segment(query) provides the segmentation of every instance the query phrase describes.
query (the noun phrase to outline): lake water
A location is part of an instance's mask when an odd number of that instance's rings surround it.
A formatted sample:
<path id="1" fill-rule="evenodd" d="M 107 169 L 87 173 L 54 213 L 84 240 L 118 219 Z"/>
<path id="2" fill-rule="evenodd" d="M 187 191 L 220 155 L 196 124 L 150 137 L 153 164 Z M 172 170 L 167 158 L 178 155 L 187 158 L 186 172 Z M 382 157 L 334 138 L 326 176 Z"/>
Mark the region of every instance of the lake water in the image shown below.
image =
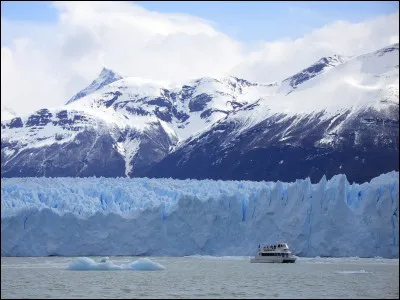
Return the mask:
<path id="1" fill-rule="evenodd" d="M 1 298 L 399 298 L 399 260 L 375 258 L 371 259 L 357 258 L 299 258 L 295 264 L 265 264 L 249 263 L 249 257 L 222 257 L 192 256 L 190 257 L 149 257 L 152 261 L 163 265 L 166 270 L 152 271 L 136 271 L 128 270 L 106 271 L 71 271 L 66 268 L 77 259 L 70 257 L 52 257 L 29 258 L 1 257 Z M 109 257 L 116 264 L 124 264 L 135 261 L 139 257 Z M 95 261 L 100 262 L 101 257 L 92 257 Z"/>

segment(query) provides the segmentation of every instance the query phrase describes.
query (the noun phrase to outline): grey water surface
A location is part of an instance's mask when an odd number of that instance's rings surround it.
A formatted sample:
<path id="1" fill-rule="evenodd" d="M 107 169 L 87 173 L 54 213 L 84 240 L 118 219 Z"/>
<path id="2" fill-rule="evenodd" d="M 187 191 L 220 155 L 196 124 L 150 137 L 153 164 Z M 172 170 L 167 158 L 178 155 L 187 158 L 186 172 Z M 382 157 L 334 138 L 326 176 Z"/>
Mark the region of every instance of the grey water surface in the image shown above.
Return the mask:
<path id="1" fill-rule="evenodd" d="M 230 257 L 190 256 L 188 257 L 148 257 L 153 261 L 164 266 L 166 270 L 150 271 L 124 270 L 91 271 L 68 271 L 68 266 L 77 260 L 73 257 L 1 257 L 1 298 L 399 298 L 399 259 L 365 258 L 300 258 L 293 264 L 270 264 L 250 263 L 250 257 Z M 138 257 L 111 257 L 110 260 L 116 265 L 127 264 L 140 258 Z M 96 262 L 100 262 L 101 257 L 92 257 Z"/>

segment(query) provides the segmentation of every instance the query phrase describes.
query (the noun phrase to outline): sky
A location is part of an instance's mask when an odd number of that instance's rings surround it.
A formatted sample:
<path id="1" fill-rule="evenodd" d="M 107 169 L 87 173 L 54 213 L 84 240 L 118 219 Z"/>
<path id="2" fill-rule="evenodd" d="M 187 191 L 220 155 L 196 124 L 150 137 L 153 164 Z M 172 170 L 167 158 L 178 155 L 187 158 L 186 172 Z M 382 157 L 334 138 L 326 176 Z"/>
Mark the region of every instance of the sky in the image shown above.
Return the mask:
<path id="1" fill-rule="evenodd" d="M 233 2 L 219 1 L 169 1 L 93 2 L 1 1 L 1 103 L 22 115 L 44 107 L 51 108 L 63 105 L 75 94 L 97 77 L 103 67 L 110 68 L 124 76 L 133 76 L 178 83 L 205 76 L 218 77 L 232 75 L 256 82 L 269 82 L 283 80 L 325 56 L 337 54 L 351 56 L 373 51 L 397 42 L 399 38 L 399 17 L 397 1 L 323 1 L 319 2 L 309 1 L 237 1 Z"/>

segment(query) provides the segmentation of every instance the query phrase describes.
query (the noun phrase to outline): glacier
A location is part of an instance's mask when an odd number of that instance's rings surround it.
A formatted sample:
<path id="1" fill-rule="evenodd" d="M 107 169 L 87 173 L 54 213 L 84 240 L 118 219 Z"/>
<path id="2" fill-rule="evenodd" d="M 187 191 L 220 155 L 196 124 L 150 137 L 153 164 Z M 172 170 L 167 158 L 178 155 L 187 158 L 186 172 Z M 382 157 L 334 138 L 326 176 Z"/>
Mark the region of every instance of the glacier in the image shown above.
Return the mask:
<path id="1" fill-rule="evenodd" d="M 399 258 L 399 173 L 394 171 L 379 176 L 363 184 L 349 183 L 345 175 L 336 175 L 327 181 L 325 175 L 318 183 L 312 184 L 309 178 L 288 182 L 262 182 L 243 181 L 154 179 L 148 178 L 69 178 L 1 178 L 1 256 L 104 256 L 108 255 L 145 256 L 184 256 L 189 255 L 244 256 L 254 255 L 259 244 L 269 244 L 285 240 L 295 255 L 311 257 L 318 256 L 341 257 L 345 256 Z"/>

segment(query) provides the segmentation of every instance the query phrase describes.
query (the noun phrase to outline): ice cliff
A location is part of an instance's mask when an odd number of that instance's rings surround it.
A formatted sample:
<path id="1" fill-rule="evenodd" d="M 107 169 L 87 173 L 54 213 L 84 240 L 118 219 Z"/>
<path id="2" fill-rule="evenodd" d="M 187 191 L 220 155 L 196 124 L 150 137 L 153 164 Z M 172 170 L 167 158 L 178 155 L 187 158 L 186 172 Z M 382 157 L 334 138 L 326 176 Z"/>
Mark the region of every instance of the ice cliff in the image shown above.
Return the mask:
<path id="1" fill-rule="evenodd" d="M 277 241 L 287 241 L 294 254 L 301 256 L 346 256 L 399 258 L 399 172 L 392 172 L 379 176 L 364 184 L 349 184 L 345 175 L 337 175 L 327 181 L 324 176 L 318 184 L 312 184 L 308 178 L 290 183 L 274 182 L 153 179 L 143 178 L 15 178 L 1 179 L 1 256 L 42 256 L 55 255 L 70 256 L 113 255 L 178 256 L 197 254 L 206 255 L 253 255 L 259 244 L 273 243 Z"/>

